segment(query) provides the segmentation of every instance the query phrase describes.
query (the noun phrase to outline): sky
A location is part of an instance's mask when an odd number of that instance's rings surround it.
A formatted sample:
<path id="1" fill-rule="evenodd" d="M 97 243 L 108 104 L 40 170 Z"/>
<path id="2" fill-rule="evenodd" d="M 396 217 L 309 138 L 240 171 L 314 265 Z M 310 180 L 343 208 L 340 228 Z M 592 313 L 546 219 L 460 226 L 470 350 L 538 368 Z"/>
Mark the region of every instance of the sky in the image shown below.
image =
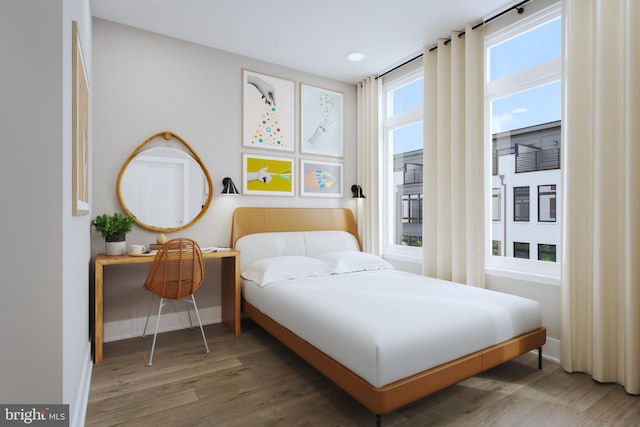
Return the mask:
<path id="1" fill-rule="evenodd" d="M 487 58 L 488 80 L 493 81 L 561 57 L 561 19 L 557 18 L 549 22 L 511 39 L 489 48 Z M 561 120 L 561 81 L 556 82 L 494 100 L 491 105 L 492 122 L 491 127 L 492 133 L 502 132 L 554 121 Z"/>

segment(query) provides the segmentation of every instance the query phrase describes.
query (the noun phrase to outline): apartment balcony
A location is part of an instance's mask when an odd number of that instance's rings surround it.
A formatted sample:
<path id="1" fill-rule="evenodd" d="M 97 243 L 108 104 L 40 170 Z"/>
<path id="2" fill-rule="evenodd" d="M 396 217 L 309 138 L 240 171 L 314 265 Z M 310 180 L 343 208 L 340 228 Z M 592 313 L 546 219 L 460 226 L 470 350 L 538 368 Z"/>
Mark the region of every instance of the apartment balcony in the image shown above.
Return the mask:
<path id="1" fill-rule="evenodd" d="M 404 172 L 404 184 L 411 184 L 422 183 L 423 181 L 423 173 L 422 166 L 421 164 L 419 168 L 409 169 L 407 168 Z"/>
<path id="2" fill-rule="evenodd" d="M 529 147 L 523 150 L 519 148 L 518 152 L 516 153 L 515 172 L 520 173 L 558 169 L 560 168 L 560 148 L 540 149 Z"/>

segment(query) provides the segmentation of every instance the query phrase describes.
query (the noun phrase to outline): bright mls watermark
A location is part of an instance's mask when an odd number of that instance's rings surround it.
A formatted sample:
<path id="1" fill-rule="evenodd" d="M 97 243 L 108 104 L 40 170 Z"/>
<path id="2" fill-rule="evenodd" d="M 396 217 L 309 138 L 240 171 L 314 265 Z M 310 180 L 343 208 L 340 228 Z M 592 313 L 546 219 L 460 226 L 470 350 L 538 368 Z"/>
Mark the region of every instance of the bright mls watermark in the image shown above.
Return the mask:
<path id="1" fill-rule="evenodd" d="M 32 404 L 11 404 L 9 405 L 0 405 L 0 427 L 9 426 L 17 426 L 22 425 L 56 427 L 69 426 L 69 404 L 52 404 L 48 405 Z"/>

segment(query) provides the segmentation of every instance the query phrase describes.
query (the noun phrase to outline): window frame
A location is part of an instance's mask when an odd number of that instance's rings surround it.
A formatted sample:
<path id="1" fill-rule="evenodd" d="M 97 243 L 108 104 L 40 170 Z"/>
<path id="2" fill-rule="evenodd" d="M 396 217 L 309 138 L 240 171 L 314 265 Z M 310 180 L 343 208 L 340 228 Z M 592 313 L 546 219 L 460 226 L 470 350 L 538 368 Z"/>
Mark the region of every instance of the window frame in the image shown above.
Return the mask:
<path id="1" fill-rule="evenodd" d="M 489 63 L 485 64 L 484 106 L 485 116 L 485 148 L 490 154 L 492 149 L 491 106 L 493 100 L 559 81 L 562 86 L 562 57 L 558 58 L 492 81 L 488 81 L 489 75 L 488 69 Z M 556 263 L 534 259 L 523 259 L 503 255 L 497 256 L 493 255 L 492 228 L 494 221 L 488 219 L 485 223 L 485 270 L 487 274 L 496 275 L 511 278 L 530 280 L 535 277 L 536 282 L 560 286 L 561 264 L 559 258 Z M 512 38 L 554 19 L 562 19 L 562 3 L 558 2 L 523 19 L 492 32 L 485 37 L 484 46 L 485 59 L 489 47 Z M 492 218 L 491 209 L 493 189 L 491 183 L 491 154 L 485 160 L 487 173 L 484 197 L 487 218 Z M 558 206 L 556 223 L 545 222 L 542 224 L 557 224 L 561 228 L 560 206 Z M 556 191 L 556 198 L 562 198 L 562 188 L 559 182 Z M 561 251 L 562 247 L 556 246 Z M 526 222 L 517 222 L 522 224 Z"/>
<path id="2" fill-rule="evenodd" d="M 388 81 L 383 81 L 381 108 L 382 112 L 381 123 L 381 130 L 382 186 L 382 193 L 381 197 L 382 207 L 381 211 L 382 231 L 382 252 L 384 256 L 388 254 L 407 259 L 422 260 L 422 247 L 399 245 L 394 240 L 397 224 L 393 222 L 395 205 L 395 190 L 393 186 L 393 171 L 394 157 L 390 139 L 390 135 L 393 130 L 424 122 L 423 111 L 423 106 L 394 115 L 390 115 L 392 111 L 389 102 L 389 93 L 425 77 L 421 65 L 419 68 L 409 71 Z M 422 205 L 424 199 L 423 195 L 420 199 Z M 397 219 L 402 223 L 402 218 Z"/>

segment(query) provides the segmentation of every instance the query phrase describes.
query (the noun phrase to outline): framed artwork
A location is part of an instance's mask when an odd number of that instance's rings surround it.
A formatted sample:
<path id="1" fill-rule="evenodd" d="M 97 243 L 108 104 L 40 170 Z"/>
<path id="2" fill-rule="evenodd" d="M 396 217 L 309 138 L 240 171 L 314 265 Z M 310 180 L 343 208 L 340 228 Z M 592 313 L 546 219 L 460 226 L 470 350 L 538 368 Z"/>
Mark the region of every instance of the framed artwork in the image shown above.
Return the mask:
<path id="1" fill-rule="evenodd" d="M 254 195 L 285 196 L 294 196 L 294 181 L 295 175 L 293 158 L 283 158 L 263 156 L 248 154 L 243 154 L 243 194 Z"/>
<path id="2" fill-rule="evenodd" d="M 301 196 L 324 197 L 332 197 L 339 198 L 343 197 L 343 165 L 340 163 L 306 160 L 300 160 L 300 171 L 301 175 Z"/>
<path id="3" fill-rule="evenodd" d="M 89 87 L 79 34 L 77 21 L 72 21 L 72 74 L 73 78 L 72 109 L 72 190 L 73 197 L 72 214 L 76 216 L 89 215 Z"/>
<path id="4" fill-rule="evenodd" d="M 301 153 L 343 157 L 343 93 L 308 85 L 300 84 L 301 91 L 300 132 Z"/>
<path id="5" fill-rule="evenodd" d="M 292 81 L 256 73 L 243 69 L 243 146 L 293 152 L 295 148 L 294 127 L 294 82 Z"/>

